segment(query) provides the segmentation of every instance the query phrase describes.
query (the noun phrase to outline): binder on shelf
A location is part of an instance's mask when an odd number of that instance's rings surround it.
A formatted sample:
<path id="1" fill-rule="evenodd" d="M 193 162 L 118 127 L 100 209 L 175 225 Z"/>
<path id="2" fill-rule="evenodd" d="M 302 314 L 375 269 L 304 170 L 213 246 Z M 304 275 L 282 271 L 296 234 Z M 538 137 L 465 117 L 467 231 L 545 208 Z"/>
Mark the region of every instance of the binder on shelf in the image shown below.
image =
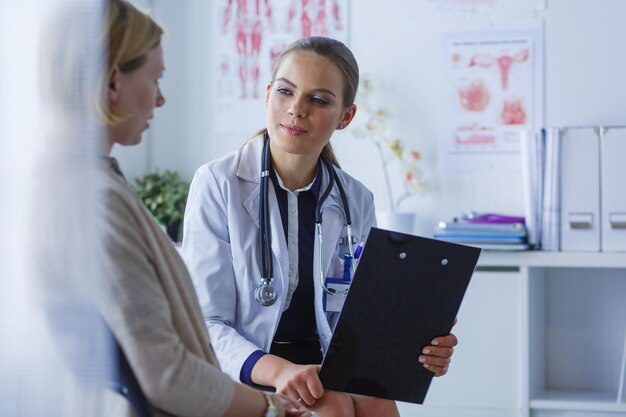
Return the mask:
<path id="1" fill-rule="evenodd" d="M 540 247 L 542 214 L 543 204 L 543 177 L 544 155 L 545 151 L 544 146 L 544 132 L 536 132 L 522 131 L 520 134 L 520 149 L 522 164 L 523 193 L 524 197 L 524 214 L 528 237 L 528 243 L 530 247 L 537 249 Z"/>
<path id="2" fill-rule="evenodd" d="M 620 377 L 618 389 L 618 393 L 617 400 L 618 404 L 626 404 L 626 346 L 626 331 L 625 333 L 624 348 L 622 358 Z"/>
<path id="3" fill-rule="evenodd" d="M 624 183 L 626 179 L 626 164 L 624 164 L 623 157 L 626 153 L 626 128 L 600 128 L 601 137 L 600 141 L 601 157 L 601 196 L 602 218 L 601 227 L 602 239 L 601 250 L 609 252 L 617 252 L 626 251 L 626 187 Z"/>
<path id="4" fill-rule="evenodd" d="M 560 188 L 561 184 L 560 151 L 560 128 L 553 128 L 544 129 L 542 140 L 545 151 L 544 166 L 541 176 L 543 182 L 541 204 L 541 225 L 539 230 L 540 234 L 539 244 L 542 250 L 551 251 L 560 251 L 561 215 L 561 195 Z"/>
<path id="5" fill-rule="evenodd" d="M 600 144 L 598 128 L 568 128 L 562 130 L 561 143 L 561 170 L 560 174 L 561 184 L 561 239 L 560 248 L 564 251 L 580 251 L 595 252 L 600 251 Z"/>

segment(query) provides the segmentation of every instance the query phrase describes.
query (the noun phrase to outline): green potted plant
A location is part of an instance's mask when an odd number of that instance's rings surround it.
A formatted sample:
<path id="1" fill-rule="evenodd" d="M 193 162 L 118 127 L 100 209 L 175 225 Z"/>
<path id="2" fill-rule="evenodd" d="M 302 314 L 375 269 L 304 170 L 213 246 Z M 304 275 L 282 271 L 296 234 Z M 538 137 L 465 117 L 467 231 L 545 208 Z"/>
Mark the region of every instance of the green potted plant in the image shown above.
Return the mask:
<path id="1" fill-rule="evenodd" d="M 168 170 L 160 172 L 158 170 L 136 179 L 136 185 L 135 189 L 138 195 L 148 209 L 155 217 L 160 224 L 165 227 L 168 234 L 176 243 L 181 240 L 181 227 L 184 211 L 189 190 L 189 182 L 182 180 L 177 172 Z"/>

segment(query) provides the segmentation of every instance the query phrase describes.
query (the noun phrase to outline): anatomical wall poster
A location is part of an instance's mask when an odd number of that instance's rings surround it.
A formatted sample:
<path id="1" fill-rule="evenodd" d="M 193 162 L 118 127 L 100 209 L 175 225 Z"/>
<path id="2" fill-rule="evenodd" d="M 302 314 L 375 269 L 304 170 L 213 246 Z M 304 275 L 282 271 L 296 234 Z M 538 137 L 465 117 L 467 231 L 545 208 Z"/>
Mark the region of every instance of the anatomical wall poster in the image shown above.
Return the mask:
<path id="1" fill-rule="evenodd" d="M 438 128 L 438 152 L 443 169 L 485 169 L 519 167 L 520 136 L 521 131 L 533 131 L 543 125 L 542 32 L 538 29 L 525 31 L 491 31 L 443 34 L 441 46 L 442 58 L 440 110 Z"/>
<path id="2" fill-rule="evenodd" d="M 271 80 L 273 67 L 280 53 L 292 42 L 302 37 L 315 36 L 328 36 L 347 43 L 348 25 L 348 0 L 212 0 L 216 22 L 213 65 L 214 77 L 215 128 L 220 133 L 240 133 L 251 134 L 263 127 L 265 118 L 265 96 L 267 83 Z"/>

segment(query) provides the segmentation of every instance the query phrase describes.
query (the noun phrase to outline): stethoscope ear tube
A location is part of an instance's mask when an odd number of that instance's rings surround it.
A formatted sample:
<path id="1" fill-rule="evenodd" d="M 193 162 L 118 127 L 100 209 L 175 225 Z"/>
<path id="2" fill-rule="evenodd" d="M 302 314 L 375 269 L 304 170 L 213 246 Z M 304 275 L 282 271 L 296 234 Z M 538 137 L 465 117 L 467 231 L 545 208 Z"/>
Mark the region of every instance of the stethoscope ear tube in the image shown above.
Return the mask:
<path id="1" fill-rule="evenodd" d="M 261 273 L 261 281 L 255 290 L 254 294 L 255 298 L 260 305 L 265 307 L 273 305 L 277 298 L 277 291 L 273 283 L 273 269 L 270 244 L 271 240 L 271 232 L 269 228 L 268 195 L 268 187 L 269 175 L 271 167 L 269 145 L 269 138 L 267 133 L 264 138 L 265 139 L 262 156 L 262 167 L 260 181 L 259 227 L 259 257 Z"/>
<path id="2" fill-rule="evenodd" d="M 339 293 L 334 289 L 328 288 L 325 284 L 323 264 L 324 266 L 324 251 L 322 233 L 322 213 L 321 208 L 323 203 L 327 198 L 333 187 L 336 183 L 341 197 L 346 223 L 348 241 L 350 256 L 353 256 L 352 243 L 351 218 L 348 201 L 342 184 L 332 163 L 328 158 L 326 154 L 322 153 L 319 157 L 325 166 L 329 177 L 329 184 L 325 191 L 319 200 L 316 209 L 316 227 L 318 236 L 319 248 L 319 274 L 320 284 L 323 290 L 328 294 L 332 295 L 337 294 L 347 296 L 347 289 Z M 354 263 L 352 263 L 352 274 L 354 274 Z"/>
<path id="3" fill-rule="evenodd" d="M 352 258 L 354 254 L 352 238 L 351 219 L 351 215 L 347 198 L 345 191 L 336 171 L 337 170 L 332 169 L 332 173 L 336 184 L 339 190 L 344 210 L 345 219 L 348 239 L 348 243 L 349 253 Z M 353 277 L 355 273 L 355 263 L 351 262 L 350 266 L 352 275 Z"/>
<path id="4" fill-rule="evenodd" d="M 327 156 L 323 152 L 320 156 L 322 163 L 325 167 L 329 175 L 329 182 L 327 187 L 321 197 L 319 197 L 315 213 L 316 217 L 314 222 L 321 225 L 322 221 L 322 213 L 321 208 L 323 203 L 327 198 L 332 190 L 335 183 L 335 174 L 336 174 L 331 162 L 329 161 Z"/>
<path id="5" fill-rule="evenodd" d="M 341 182 L 335 169 L 334 168 L 328 172 L 332 172 L 333 177 L 334 181 L 337 185 L 344 210 L 345 216 L 346 225 L 351 226 L 352 221 L 351 220 L 351 215 L 347 198 L 344 188 Z M 330 161 L 327 162 L 331 165 Z M 353 242 L 349 242 L 350 245 Z M 331 167 L 332 168 L 332 164 Z"/>
<path id="6" fill-rule="evenodd" d="M 271 261 L 271 249 L 270 245 L 271 239 L 271 230 L 269 227 L 269 220 L 268 197 L 269 178 L 271 167 L 271 154 L 269 148 L 269 137 L 267 137 L 265 148 L 266 150 L 264 160 L 265 163 L 264 176 L 262 180 L 263 190 L 262 197 L 264 201 L 261 207 L 262 212 L 263 238 L 265 244 L 263 256 L 265 267 L 264 265 L 265 278 L 269 279 L 273 279 L 273 264 Z"/>

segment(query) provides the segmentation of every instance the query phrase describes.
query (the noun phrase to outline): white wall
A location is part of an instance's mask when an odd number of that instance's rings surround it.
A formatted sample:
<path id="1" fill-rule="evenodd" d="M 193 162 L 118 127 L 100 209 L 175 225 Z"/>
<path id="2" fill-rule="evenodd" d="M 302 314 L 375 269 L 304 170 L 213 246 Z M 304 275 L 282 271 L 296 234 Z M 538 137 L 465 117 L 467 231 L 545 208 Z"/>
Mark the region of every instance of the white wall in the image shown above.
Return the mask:
<path id="1" fill-rule="evenodd" d="M 624 74 L 626 59 L 624 41 L 626 33 L 626 26 L 623 18 L 626 14 L 626 3 L 620 0 L 578 0 L 574 2 L 566 0 L 550 0 L 546 26 L 546 90 L 545 94 L 546 112 L 546 121 L 548 125 L 588 125 L 593 124 L 616 125 L 626 123 L 626 81 Z"/>
<path id="2" fill-rule="evenodd" d="M 430 187 L 428 194 L 407 202 L 403 209 L 418 212 L 418 233 L 430 234 L 437 220 L 450 218 L 469 210 L 496 211 L 522 214 L 521 175 L 515 165 L 508 171 L 447 172 L 437 168 L 436 150 L 439 46 L 439 26 L 449 27 L 455 19 L 463 20 L 465 25 L 487 26 L 496 22 L 500 27 L 528 20 L 545 20 L 545 114 L 545 125 L 626 124 L 626 82 L 622 76 L 626 63 L 621 40 L 626 39 L 626 26 L 622 23 L 626 12 L 626 2 L 619 0 L 548 0 L 546 10 L 535 13 L 508 13 L 492 16 L 449 16 L 443 17 L 419 15 L 418 2 L 403 0 L 352 0 L 350 10 L 350 45 L 360 63 L 361 71 L 385 82 L 387 88 L 381 95 L 394 116 L 393 130 L 406 141 L 408 146 L 423 151 Z M 148 142 L 149 150 L 135 159 L 120 161 L 126 173 L 159 167 L 176 169 L 189 179 L 198 166 L 237 147 L 246 137 L 218 134 L 214 131 L 211 110 L 211 26 L 215 20 L 208 0 L 153 0 L 155 17 L 165 26 L 168 33 L 165 43 L 167 73 L 162 85 L 168 104 L 158 111 Z M 373 190 L 378 209 L 387 209 L 382 175 L 371 174 L 377 165 L 374 152 L 352 137 L 347 129 L 335 136 L 334 143 L 344 167 Z M 130 150 L 116 150 L 118 156 Z"/>

